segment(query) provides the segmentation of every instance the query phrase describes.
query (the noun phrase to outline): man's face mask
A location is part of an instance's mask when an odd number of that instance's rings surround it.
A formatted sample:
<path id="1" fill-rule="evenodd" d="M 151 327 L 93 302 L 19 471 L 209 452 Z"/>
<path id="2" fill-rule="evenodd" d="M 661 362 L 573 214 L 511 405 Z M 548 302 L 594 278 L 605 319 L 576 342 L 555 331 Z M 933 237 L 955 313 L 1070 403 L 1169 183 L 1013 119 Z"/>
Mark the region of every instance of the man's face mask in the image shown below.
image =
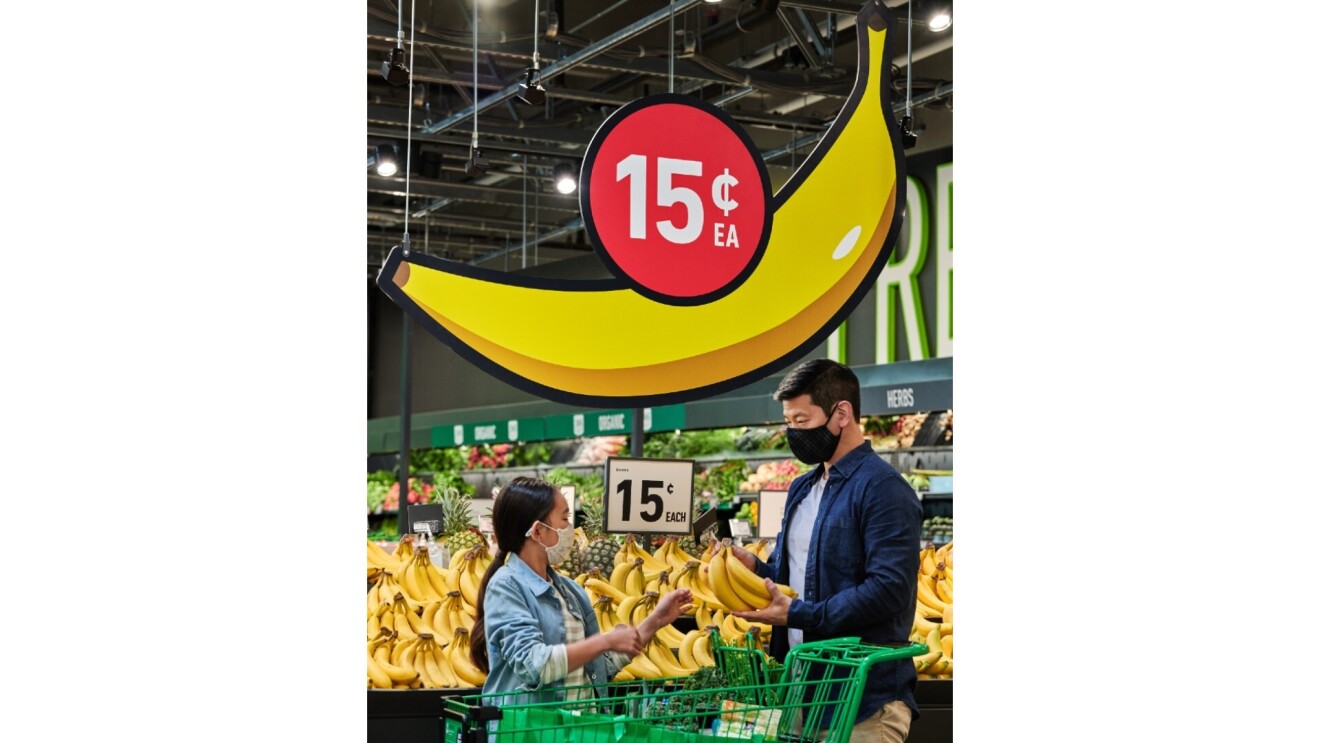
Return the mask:
<path id="1" fill-rule="evenodd" d="M 818 427 L 809 429 L 787 428 L 787 439 L 791 450 L 795 457 L 806 464 L 814 465 L 830 460 L 839 444 L 842 431 L 834 433 L 829 430 L 829 422 L 838 406 L 837 402 L 831 409 L 824 424 Z"/>

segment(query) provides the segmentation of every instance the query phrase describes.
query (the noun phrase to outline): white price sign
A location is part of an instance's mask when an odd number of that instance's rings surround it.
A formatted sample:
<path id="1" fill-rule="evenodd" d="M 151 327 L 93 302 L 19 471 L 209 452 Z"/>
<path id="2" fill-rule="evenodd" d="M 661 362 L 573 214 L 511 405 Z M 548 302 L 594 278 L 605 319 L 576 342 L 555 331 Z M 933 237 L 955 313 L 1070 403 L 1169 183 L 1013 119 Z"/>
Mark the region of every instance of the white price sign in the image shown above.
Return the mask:
<path id="1" fill-rule="evenodd" d="M 564 485 L 559 488 L 567 503 L 569 516 L 570 525 L 576 526 L 576 501 L 575 486 L 569 485 Z"/>
<path id="2" fill-rule="evenodd" d="M 615 533 L 642 533 L 683 534 L 690 533 L 692 526 L 692 490 L 695 468 L 695 461 L 636 458 L 609 458 L 606 463 L 605 480 L 604 531 Z"/>
<path id="3" fill-rule="evenodd" d="M 762 490 L 759 495 L 758 528 L 759 537 L 765 539 L 778 539 L 784 513 L 788 491 L 770 491 Z"/>

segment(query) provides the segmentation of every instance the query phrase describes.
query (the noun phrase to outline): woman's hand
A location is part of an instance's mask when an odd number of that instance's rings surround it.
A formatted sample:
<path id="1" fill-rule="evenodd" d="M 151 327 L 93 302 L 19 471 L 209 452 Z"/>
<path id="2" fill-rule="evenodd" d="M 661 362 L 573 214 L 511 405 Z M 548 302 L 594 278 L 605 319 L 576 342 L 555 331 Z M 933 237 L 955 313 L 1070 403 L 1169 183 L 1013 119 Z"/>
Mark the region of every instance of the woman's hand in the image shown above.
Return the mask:
<path id="1" fill-rule="evenodd" d="M 633 657 L 643 652 L 644 645 L 639 634 L 638 629 L 630 625 L 618 624 L 609 632 L 603 635 L 607 644 L 607 649 Z"/>
<path id="2" fill-rule="evenodd" d="M 656 628 L 672 623 L 692 605 L 692 592 L 688 589 L 684 588 L 671 591 L 660 598 L 651 616 L 657 618 Z"/>
<path id="3" fill-rule="evenodd" d="M 649 643 L 655 633 L 659 628 L 672 623 L 676 618 L 690 607 L 692 602 L 692 594 L 688 588 L 673 590 L 659 599 L 655 608 L 637 627 L 643 647 Z"/>

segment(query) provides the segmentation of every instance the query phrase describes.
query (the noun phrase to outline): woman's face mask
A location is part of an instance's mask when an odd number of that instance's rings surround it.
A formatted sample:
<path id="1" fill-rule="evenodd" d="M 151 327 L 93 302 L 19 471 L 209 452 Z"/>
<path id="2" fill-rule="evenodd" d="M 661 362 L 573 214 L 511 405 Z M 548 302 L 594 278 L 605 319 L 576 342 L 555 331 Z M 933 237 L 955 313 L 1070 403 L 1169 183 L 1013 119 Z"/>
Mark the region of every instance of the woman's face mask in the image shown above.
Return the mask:
<path id="1" fill-rule="evenodd" d="M 556 533 L 559 540 L 552 546 L 547 546 L 539 540 L 535 540 L 546 549 L 548 563 L 552 566 L 556 566 L 566 559 L 573 545 L 574 539 L 574 528 L 570 525 L 558 530 L 542 522 L 537 522 L 546 529 Z M 535 524 L 528 532 L 526 536 L 532 537 Z"/>

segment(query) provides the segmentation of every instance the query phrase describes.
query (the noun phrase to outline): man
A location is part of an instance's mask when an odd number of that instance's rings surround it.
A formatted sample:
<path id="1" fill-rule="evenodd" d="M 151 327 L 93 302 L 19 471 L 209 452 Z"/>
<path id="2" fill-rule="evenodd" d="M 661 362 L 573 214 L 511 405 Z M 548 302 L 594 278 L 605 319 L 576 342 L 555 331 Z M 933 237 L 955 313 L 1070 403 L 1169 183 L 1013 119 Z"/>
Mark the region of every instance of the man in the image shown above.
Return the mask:
<path id="1" fill-rule="evenodd" d="M 769 652 L 782 661 L 788 650 L 800 642 L 854 636 L 875 644 L 907 644 L 914 615 L 922 513 L 916 494 L 898 472 L 875 453 L 859 427 L 860 389 L 856 375 L 844 365 L 823 358 L 800 365 L 784 378 L 773 395 L 782 405 L 790 447 L 798 460 L 819 466 L 795 479 L 790 488 L 779 539 L 767 563 L 736 546 L 732 553 L 766 580 L 773 601 L 765 610 L 735 613 L 744 619 L 774 625 Z M 915 699 L 916 674 L 911 660 L 880 663 L 869 674 L 850 740 L 903 743 L 917 710 Z M 773 587 L 775 582 L 787 584 L 797 591 L 798 599 L 790 599 Z"/>

